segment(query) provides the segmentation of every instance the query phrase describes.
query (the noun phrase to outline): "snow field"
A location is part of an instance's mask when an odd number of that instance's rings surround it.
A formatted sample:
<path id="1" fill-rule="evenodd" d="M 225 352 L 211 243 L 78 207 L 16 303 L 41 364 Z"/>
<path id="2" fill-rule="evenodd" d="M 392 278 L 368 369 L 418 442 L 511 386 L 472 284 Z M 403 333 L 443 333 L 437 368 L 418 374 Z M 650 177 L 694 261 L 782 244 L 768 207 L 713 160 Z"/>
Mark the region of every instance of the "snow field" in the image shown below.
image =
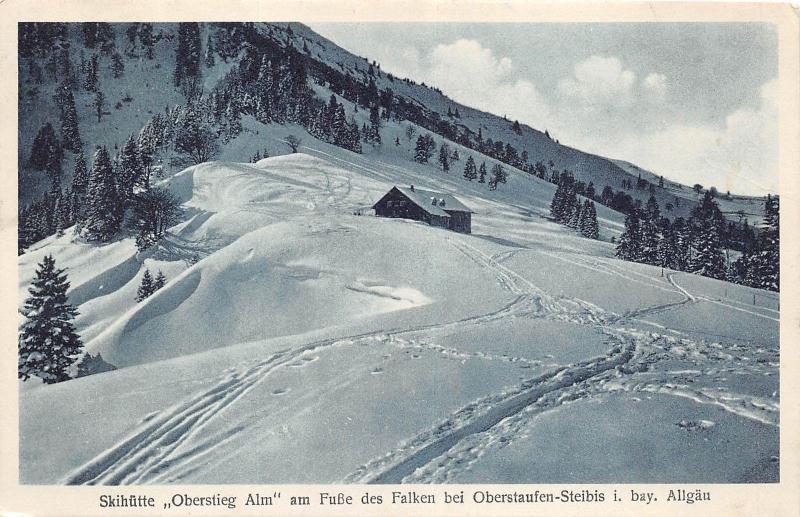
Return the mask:
<path id="1" fill-rule="evenodd" d="M 494 197 L 423 166 L 405 168 L 401 158 L 375 160 L 309 140 L 306 154 L 272 157 L 253 164 L 215 162 L 190 168 L 163 182 L 183 201 L 184 219 L 156 249 L 138 254 L 128 238 L 96 248 L 61 238 L 22 258 L 21 294 L 41 255 L 54 251 L 59 267 L 68 267 L 81 312 L 77 328 L 88 336 L 86 347 L 122 369 L 57 385 L 26 390 L 21 400 L 21 480 L 27 483 L 136 483 L 414 482 L 503 481 L 503 461 L 516 482 L 557 480 L 555 465 L 568 465 L 564 475 L 575 481 L 666 479 L 687 482 L 708 480 L 715 470 L 694 465 L 715 465 L 720 479 L 775 479 L 778 429 L 777 303 L 771 299 L 755 309 L 745 305 L 752 290 L 731 284 L 721 295 L 717 284 L 657 268 L 617 261 L 610 244 L 582 239 L 542 217 L 552 192 L 535 181 L 513 179 Z M 474 235 L 466 236 L 414 222 L 353 215 L 397 183 L 450 191 L 474 210 Z M 661 440 L 676 448 L 690 431 L 711 441 L 693 445 L 697 460 L 674 454 L 640 458 L 642 466 L 627 465 L 626 437 L 658 449 Z M 170 282 L 140 305 L 132 301 L 144 268 L 164 270 Z M 713 457 L 717 446 L 742 443 L 755 431 L 761 442 L 729 467 Z M 254 150 L 278 143 L 289 128 L 261 128 L 245 133 Z M 760 339 L 734 339 L 730 321 L 744 316 L 747 309 Z M 572 457 L 578 447 L 557 447 L 552 440 L 586 441 L 592 433 L 585 461 Z M 535 430 L 550 421 L 558 434 L 541 441 Z M 620 408 L 647 400 L 637 421 Z M 667 319 L 708 306 L 716 312 Z M 46 456 L 56 443 L 71 443 L 71 448 Z M 678 423 L 714 421 L 707 429 Z M 598 410 L 607 418 L 591 432 Z M 81 254 L 92 252 L 96 262 L 87 263 Z M 78 411 L 66 400 L 82 400 Z M 41 425 L 56 418 L 63 426 Z"/>

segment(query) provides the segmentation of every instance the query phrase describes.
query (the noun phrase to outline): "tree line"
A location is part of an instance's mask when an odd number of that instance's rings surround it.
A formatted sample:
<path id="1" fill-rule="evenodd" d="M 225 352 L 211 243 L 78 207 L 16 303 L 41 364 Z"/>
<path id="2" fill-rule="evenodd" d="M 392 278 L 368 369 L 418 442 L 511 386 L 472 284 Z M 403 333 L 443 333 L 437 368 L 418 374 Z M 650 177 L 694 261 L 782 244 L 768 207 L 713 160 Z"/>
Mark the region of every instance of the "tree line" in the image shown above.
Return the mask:
<path id="1" fill-rule="evenodd" d="M 660 208 L 655 198 L 651 196 L 644 208 L 631 210 L 626 217 L 624 231 L 616 246 L 616 254 L 620 259 L 660 266 L 773 291 L 779 291 L 779 199 L 770 195 L 766 197 L 764 226 L 756 240 L 747 243 L 747 247 L 738 259 L 730 261 L 730 233 L 726 222 L 711 192 L 707 191 L 688 219 L 678 217 L 673 221 L 661 216 Z"/>
<path id="2" fill-rule="evenodd" d="M 584 237 L 595 239 L 599 239 L 599 227 L 595 205 L 590 196 L 581 200 L 578 194 L 574 177 L 570 173 L 560 174 L 558 186 L 551 201 L 550 210 L 551 217 L 556 221 L 575 230 Z"/>

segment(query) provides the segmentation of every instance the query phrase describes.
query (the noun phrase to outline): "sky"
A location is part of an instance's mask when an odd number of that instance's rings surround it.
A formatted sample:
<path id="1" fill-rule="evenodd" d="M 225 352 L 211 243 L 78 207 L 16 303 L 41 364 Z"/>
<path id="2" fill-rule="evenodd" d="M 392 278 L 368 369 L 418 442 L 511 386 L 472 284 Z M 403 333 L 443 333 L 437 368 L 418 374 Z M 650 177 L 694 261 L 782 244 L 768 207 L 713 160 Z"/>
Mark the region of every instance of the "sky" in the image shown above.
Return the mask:
<path id="1" fill-rule="evenodd" d="M 758 195 L 778 191 L 777 102 L 778 51 L 775 27 L 762 23 L 618 23 L 612 24 L 510 23 L 316 23 L 311 28 L 351 52 L 379 62 L 383 71 L 438 87 L 456 101 L 548 131 L 563 144 L 611 158 L 626 160 L 682 183 L 717 187 L 721 191 Z"/>

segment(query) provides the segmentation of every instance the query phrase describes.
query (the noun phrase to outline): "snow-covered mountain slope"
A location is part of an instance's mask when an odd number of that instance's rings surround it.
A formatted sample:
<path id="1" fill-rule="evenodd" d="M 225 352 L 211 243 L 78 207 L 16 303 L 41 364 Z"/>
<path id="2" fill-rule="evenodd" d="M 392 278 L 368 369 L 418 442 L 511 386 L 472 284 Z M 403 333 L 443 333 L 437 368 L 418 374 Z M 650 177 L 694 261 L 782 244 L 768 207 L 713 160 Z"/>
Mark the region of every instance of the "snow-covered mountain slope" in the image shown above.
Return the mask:
<path id="1" fill-rule="evenodd" d="M 379 90 L 391 89 L 395 98 L 417 108 L 431 121 L 442 121 L 477 135 L 480 129 L 484 138 L 511 144 L 520 153 L 527 151 L 530 163 L 552 164 L 555 170 L 569 169 L 580 181 L 593 182 L 598 195 L 606 185 L 621 191 L 623 180 L 636 180 L 639 176 L 657 185 L 658 175 L 624 162 L 582 152 L 547 136 L 541 131 L 521 123 L 519 132 L 514 131 L 512 121 L 458 104 L 436 89 L 392 76 L 375 66 L 370 76 L 370 62 L 345 50 L 300 23 L 258 23 L 253 25 L 253 33 L 279 46 L 292 45 L 310 61 L 367 84 L 371 78 Z M 173 86 L 177 24 L 153 24 L 157 41 L 154 47 L 154 60 L 146 59 L 141 48 L 126 54 L 126 31 L 130 24 L 114 24 L 116 48 L 121 54 L 125 69 L 122 78 L 113 78 L 110 55 L 99 52 L 99 87 L 106 99 L 105 113 L 98 122 L 93 109 L 94 93 L 78 89 L 75 93 L 79 129 L 88 160 L 97 145 L 106 145 L 110 150 L 119 148 L 155 114 L 185 101 L 181 91 Z M 46 72 L 40 85 L 33 80 L 28 64 L 33 61 L 45 70 L 60 48 L 53 48 L 54 55 L 20 60 L 20 78 L 19 99 L 20 115 L 18 163 L 21 207 L 37 200 L 49 189 L 49 183 L 43 172 L 34 170 L 27 165 L 33 140 L 38 130 L 47 122 L 59 129 L 59 109 L 54 100 L 54 94 L 63 77 Z M 666 180 L 664 188 L 655 188 L 654 193 L 661 207 L 671 204 L 674 209 L 664 212 L 668 217 L 687 216 L 698 200 L 698 195 L 689 187 Z M 729 199 L 717 199 L 728 219 L 739 221 L 739 211 L 753 223 L 758 224 L 763 216 L 763 199 L 744 196 L 733 196 Z M 82 58 L 87 61 L 96 50 L 84 48 L 79 24 L 68 24 L 65 45 L 76 69 Z M 228 71 L 238 65 L 240 57 L 226 60 L 218 58 L 212 67 L 202 69 L 202 81 L 206 91 L 210 91 Z M 62 185 L 70 185 L 73 165 L 73 155 L 66 152 Z M 200 39 L 206 46 L 207 36 L 221 29 L 215 24 L 201 24 Z M 624 192 L 645 203 L 650 195 L 650 190 L 633 188 Z M 326 100 L 331 92 L 321 88 L 320 93 Z M 81 73 L 76 71 L 78 82 L 82 81 Z M 448 116 L 449 110 L 460 114 Z"/>
<path id="2" fill-rule="evenodd" d="M 520 173 L 496 191 L 407 160 L 409 142 L 393 146 L 404 126 L 388 123 L 383 146 L 358 155 L 304 136 L 299 154 L 273 156 L 289 150 L 280 140 L 300 128 L 244 121 L 246 130 L 225 149 L 220 161 L 193 166 L 162 181 L 182 201 L 183 219 L 155 249 L 138 255 L 130 237 L 98 247 L 64 237 L 46 239 L 20 257 L 20 304 L 41 257 L 52 253 L 73 284 L 69 296 L 81 312 L 76 325 L 87 347 L 120 369 L 49 386 L 22 383 L 20 403 L 20 478 L 23 483 L 163 483 L 617 481 L 726 482 L 777 480 L 779 447 L 778 344 L 778 294 L 615 259 L 608 239 L 619 231 L 621 216 L 598 207 L 604 241 L 587 240 L 545 218 L 554 186 Z M 473 210 L 473 235 L 463 235 L 411 221 L 360 215 L 394 184 L 448 191 Z M 164 271 L 169 281 L 160 291 L 138 304 L 133 300 L 145 268 Z M 251 164 L 240 161 L 265 147 L 273 157 Z"/>
<path id="3" fill-rule="evenodd" d="M 391 89 L 395 95 L 438 115 L 443 120 L 468 129 L 477 134 L 480 128 L 484 137 L 512 144 L 520 153 L 527 151 L 531 164 L 539 161 L 546 164 L 552 161 L 556 170 L 568 169 L 574 173 L 576 178 L 587 183 L 593 182 L 598 195 L 605 185 L 621 191 L 623 180 L 632 180 L 635 186 L 638 177 L 658 186 L 660 177 L 657 171 L 651 172 L 624 161 L 595 155 L 570 147 L 568 142 L 559 142 L 544 133 L 544 128 L 532 128 L 520 120 L 520 132 L 513 131 L 513 122 L 497 114 L 486 113 L 456 102 L 447 97 L 446 93 L 413 81 L 395 77 L 373 66 L 373 75 L 368 73 L 372 62 L 367 57 L 356 56 L 316 33 L 307 26 L 297 23 L 279 24 L 264 24 L 263 30 L 269 32 L 277 41 L 289 41 L 299 50 L 308 49 L 310 56 L 365 82 L 373 79 L 379 89 Z M 700 198 L 690 187 L 664 178 L 664 188 L 656 187 L 653 193 L 662 208 L 668 203 L 675 207 L 665 216 L 671 217 L 687 217 Z M 763 216 L 763 198 L 732 195 L 723 199 L 723 195 L 718 198 L 724 214 L 731 220 L 738 221 L 740 211 L 753 223 L 759 224 Z M 649 190 L 633 188 L 624 192 L 645 203 L 651 194 Z M 698 171 L 698 182 L 702 181 L 702 171 Z M 448 116 L 448 112 L 457 112 L 459 116 Z"/>

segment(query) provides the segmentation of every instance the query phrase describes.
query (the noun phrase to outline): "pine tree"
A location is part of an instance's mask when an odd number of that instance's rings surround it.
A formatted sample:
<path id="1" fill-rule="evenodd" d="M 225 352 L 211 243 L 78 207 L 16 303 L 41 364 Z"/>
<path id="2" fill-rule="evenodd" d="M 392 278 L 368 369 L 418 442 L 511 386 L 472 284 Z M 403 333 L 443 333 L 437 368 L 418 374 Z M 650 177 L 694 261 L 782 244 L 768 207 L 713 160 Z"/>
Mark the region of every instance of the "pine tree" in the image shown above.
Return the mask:
<path id="1" fill-rule="evenodd" d="M 692 246 L 695 251 L 692 263 L 690 265 L 690 271 L 717 279 L 724 279 L 726 272 L 725 262 L 723 254 L 722 237 L 724 230 L 724 218 L 711 192 L 706 191 L 701 201 L 692 211 L 692 216 L 694 229 Z"/>
<path id="2" fill-rule="evenodd" d="M 487 173 L 485 162 L 482 162 L 482 163 L 479 169 L 479 176 L 478 183 L 485 183 L 486 180 L 485 180 Z"/>
<path id="3" fill-rule="evenodd" d="M 349 137 L 349 129 L 344 108 L 342 104 L 337 104 L 332 113 L 331 129 L 333 142 L 336 146 L 344 147 Z M 370 135 L 367 135 L 367 141 L 372 141 Z"/>
<path id="4" fill-rule="evenodd" d="M 478 176 L 475 162 L 472 156 L 469 156 L 466 162 L 463 174 L 463 177 L 469 181 L 475 180 Z"/>
<path id="5" fill-rule="evenodd" d="M 242 133 L 241 114 L 238 104 L 235 99 L 232 98 L 229 102 L 225 112 L 226 128 L 226 140 L 229 141 Z"/>
<path id="6" fill-rule="evenodd" d="M 674 220 L 672 224 L 672 232 L 674 243 L 672 247 L 674 251 L 673 267 L 678 270 L 683 271 L 687 271 L 691 262 L 693 259 L 691 245 L 691 231 L 685 220 L 679 217 Z"/>
<path id="7" fill-rule="evenodd" d="M 56 268 L 54 258 L 50 255 L 44 258 L 37 271 L 21 314 L 26 318 L 21 328 L 18 350 L 18 377 L 24 381 L 33 376 L 38 376 L 46 383 L 50 384 L 70 379 L 69 368 L 82 350 L 82 343 L 72 323 L 78 313 L 75 307 L 68 303 L 67 292 L 70 285 L 64 270 Z"/>
<path id="8" fill-rule="evenodd" d="M 138 286 L 137 295 L 135 301 L 138 303 L 142 301 L 152 295 L 155 290 L 153 279 L 149 270 L 150 269 L 146 269 L 141 281 L 139 288 Z"/>
<path id="9" fill-rule="evenodd" d="M 435 144 L 433 137 L 429 134 L 424 135 L 419 135 L 416 142 L 414 160 L 419 163 L 427 163 L 432 155 Z"/>
<path id="10" fill-rule="evenodd" d="M 641 254 L 641 232 L 639 216 L 636 210 L 632 210 L 625 218 L 625 228 L 623 233 L 620 238 L 616 248 L 616 256 L 624 260 L 633 261 L 639 261 Z"/>
<path id="11" fill-rule="evenodd" d="M 348 143 L 346 148 L 352 151 L 357 153 L 361 153 L 362 149 L 361 142 L 359 136 L 359 132 L 358 125 L 353 116 L 348 124 Z"/>
<path id="12" fill-rule="evenodd" d="M 654 265 L 658 264 L 658 250 L 661 237 L 659 227 L 661 220 L 660 209 L 655 197 L 651 195 L 646 204 L 644 212 L 641 221 L 641 260 L 646 263 Z"/>
<path id="13" fill-rule="evenodd" d="M 148 183 L 144 177 L 145 173 L 139 155 L 139 148 L 136 140 L 132 134 L 122 149 L 119 156 L 118 181 L 117 190 L 119 199 L 123 203 L 127 201 L 132 200 L 135 189 L 142 188 Z"/>
<path id="14" fill-rule="evenodd" d="M 725 262 L 716 225 L 710 220 L 702 220 L 695 238 L 694 248 L 696 249 L 696 253 L 692 266 L 692 271 L 699 274 L 713 278 L 720 279 L 724 279 L 726 271 Z"/>
<path id="15" fill-rule="evenodd" d="M 159 270 L 154 281 L 154 291 L 156 291 L 160 289 L 165 285 L 167 281 L 165 276 L 164 275 L 161 270 Z"/>
<path id="16" fill-rule="evenodd" d="M 550 204 L 550 215 L 555 221 L 560 222 L 562 218 L 562 214 L 563 210 L 565 193 L 565 186 L 563 182 L 559 181 Z"/>
<path id="17" fill-rule="evenodd" d="M 489 190 L 496 190 L 499 183 L 506 183 L 506 175 L 505 171 L 501 165 L 497 163 L 493 165 L 491 172 L 491 176 L 488 183 Z"/>
<path id="18" fill-rule="evenodd" d="M 449 172 L 450 166 L 450 149 L 447 143 L 443 142 L 440 147 L 438 157 L 438 162 L 440 166 L 445 173 Z"/>
<path id="19" fill-rule="evenodd" d="M 668 268 L 677 269 L 676 251 L 675 246 L 676 238 L 675 233 L 667 221 L 661 230 L 661 234 L 657 245 L 656 260 L 655 265 Z"/>
<path id="20" fill-rule="evenodd" d="M 98 83 L 99 61 L 99 56 L 95 53 L 91 58 L 89 62 L 86 63 L 86 75 L 84 81 L 84 86 L 85 90 L 93 92 L 97 91 Z"/>
<path id="21" fill-rule="evenodd" d="M 74 98 L 71 90 L 64 86 L 62 90 L 64 102 L 61 113 L 62 144 L 63 148 L 78 153 L 82 147 L 82 142 L 80 137 L 78 123 L 77 115 Z"/>
<path id="22" fill-rule="evenodd" d="M 574 178 L 571 173 L 565 171 L 559 176 L 557 189 L 551 202 L 551 214 L 557 222 L 568 225 L 572 220 L 576 212 L 579 212 L 580 205 L 576 193 L 576 186 Z M 577 228 L 577 220 L 574 227 Z"/>
<path id="23" fill-rule="evenodd" d="M 597 219 L 595 203 L 587 199 L 584 203 L 581 213 L 579 224 L 579 230 L 582 236 L 592 239 L 598 239 L 599 235 L 599 227 Z"/>
<path id="24" fill-rule="evenodd" d="M 377 105 L 372 105 L 370 108 L 370 114 L 369 118 L 370 122 L 369 133 L 369 141 L 375 145 L 380 145 L 381 143 L 380 129 L 381 125 L 380 119 L 379 108 Z"/>
<path id="25" fill-rule="evenodd" d="M 578 198 L 575 195 L 571 200 L 571 214 L 568 221 L 566 221 L 566 225 L 571 228 L 575 229 L 580 230 L 580 225 L 582 214 L 583 207 Z"/>
<path id="26" fill-rule="evenodd" d="M 173 76 L 175 86 L 183 86 L 187 80 L 195 80 L 199 77 L 200 71 L 200 66 L 201 46 L 199 25 L 194 22 L 181 22 L 178 28 L 178 43 L 176 47 L 176 64 Z"/>
<path id="27" fill-rule="evenodd" d="M 115 235 L 120 228 L 122 216 L 122 204 L 119 199 L 110 158 L 106 147 L 101 147 L 95 152 L 89 184 L 89 190 L 87 198 L 87 215 L 85 227 L 87 232 L 87 237 L 91 240 L 108 241 Z"/>
<path id="28" fill-rule="evenodd" d="M 739 259 L 730 267 L 735 275 L 735 280 L 749 286 L 776 291 L 780 290 L 779 221 L 779 197 L 768 195 L 765 201 L 765 207 L 764 226 L 751 249 L 747 249 Z"/>
<path id="29" fill-rule="evenodd" d="M 58 204 L 55 209 L 56 227 L 56 234 L 60 236 L 64 234 L 63 230 L 73 225 L 75 221 L 73 216 L 72 203 L 72 191 L 68 191 L 59 197 Z"/>
<path id="30" fill-rule="evenodd" d="M 153 123 L 150 120 L 140 131 L 137 139 L 138 155 L 142 166 L 144 170 L 145 189 L 149 188 L 149 183 L 152 165 L 155 161 L 155 156 L 158 146 L 158 140 Z"/>
<path id="31" fill-rule="evenodd" d="M 758 273 L 758 287 L 778 292 L 780 288 L 780 240 L 779 217 L 779 197 L 768 195 L 765 202 L 764 228 L 761 232 L 759 246 L 760 253 L 757 261 Z"/>

